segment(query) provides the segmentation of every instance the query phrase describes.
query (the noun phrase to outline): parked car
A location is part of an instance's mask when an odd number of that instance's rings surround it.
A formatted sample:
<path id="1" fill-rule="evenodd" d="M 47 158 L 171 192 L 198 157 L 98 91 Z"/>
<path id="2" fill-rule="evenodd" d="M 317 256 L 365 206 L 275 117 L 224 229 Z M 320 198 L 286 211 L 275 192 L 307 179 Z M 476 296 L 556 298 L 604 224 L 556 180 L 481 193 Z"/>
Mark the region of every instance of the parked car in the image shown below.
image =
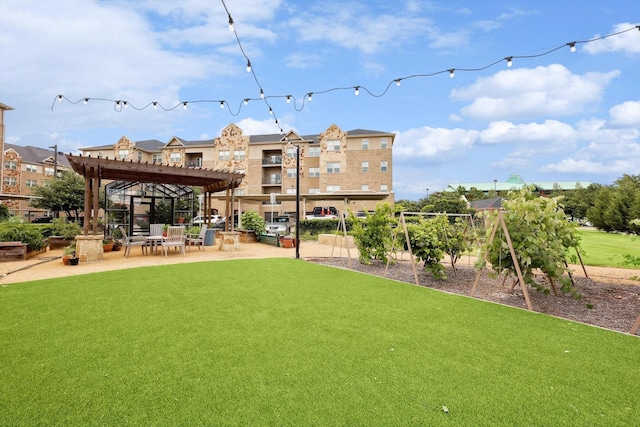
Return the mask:
<path id="1" fill-rule="evenodd" d="M 288 234 L 290 231 L 290 216 L 279 216 L 273 218 L 272 222 L 267 223 L 265 226 L 267 234 Z"/>
<path id="2" fill-rule="evenodd" d="M 305 216 L 305 219 L 334 219 L 338 218 L 338 212 L 336 208 L 332 206 L 326 207 L 315 207 L 312 212 L 312 213 Z"/>
<path id="3" fill-rule="evenodd" d="M 194 218 L 192 223 L 196 226 L 201 226 L 206 223 L 206 219 L 204 216 L 200 215 Z M 219 215 L 211 215 L 211 224 L 215 224 L 222 220 L 222 217 Z"/>

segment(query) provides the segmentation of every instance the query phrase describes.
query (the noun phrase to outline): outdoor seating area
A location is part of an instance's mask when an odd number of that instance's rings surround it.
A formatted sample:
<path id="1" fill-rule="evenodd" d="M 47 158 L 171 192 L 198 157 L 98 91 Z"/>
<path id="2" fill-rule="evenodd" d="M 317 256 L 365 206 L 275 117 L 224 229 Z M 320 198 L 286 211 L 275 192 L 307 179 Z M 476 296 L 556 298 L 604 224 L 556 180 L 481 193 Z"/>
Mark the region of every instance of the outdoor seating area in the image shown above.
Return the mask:
<path id="1" fill-rule="evenodd" d="M 132 247 L 140 247 L 143 255 L 163 253 L 166 258 L 170 252 L 170 248 L 174 248 L 174 252 L 181 252 L 183 256 L 186 256 L 186 247 L 197 246 L 199 250 L 204 250 L 205 242 L 205 236 L 207 229 L 203 226 L 198 234 L 186 234 L 186 226 L 166 226 L 163 224 L 150 224 L 149 234 L 130 236 L 124 226 L 119 226 L 122 236 L 124 251 L 124 256 L 128 258 L 130 256 Z"/>

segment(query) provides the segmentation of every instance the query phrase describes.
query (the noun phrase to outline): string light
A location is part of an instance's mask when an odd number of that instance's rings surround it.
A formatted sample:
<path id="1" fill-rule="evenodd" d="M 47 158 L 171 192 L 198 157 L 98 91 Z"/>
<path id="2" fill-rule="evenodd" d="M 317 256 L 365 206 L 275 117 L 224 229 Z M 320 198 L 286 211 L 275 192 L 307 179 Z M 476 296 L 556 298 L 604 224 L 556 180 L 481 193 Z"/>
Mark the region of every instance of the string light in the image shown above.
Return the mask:
<path id="1" fill-rule="evenodd" d="M 640 25 L 636 25 L 630 28 L 590 39 L 566 43 L 542 53 L 531 55 L 515 55 L 504 57 L 485 66 L 477 68 L 452 68 L 425 74 L 415 74 L 397 78 L 391 81 L 381 93 L 373 93 L 363 86 L 336 87 L 320 91 L 307 92 L 302 99 L 301 107 L 298 107 L 295 95 L 278 95 L 266 96 L 263 89 L 258 80 L 250 61 L 245 52 L 233 24 L 233 19 L 227 9 L 230 30 L 234 32 L 240 48 L 247 62 L 247 71 L 251 72 L 260 90 L 260 100 L 264 101 L 272 114 L 276 116 L 268 102 L 269 98 L 286 98 L 286 102 L 290 104 L 292 100 L 295 111 L 303 111 L 305 104 L 305 100 L 308 102 L 312 101 L 313 94 L 323 94 L 335 91 L 350 89 L 358 96 L 360 88 L 366 91 L 373 97 L 383 97 L 394 82 L 399 87 L 402 80 L 430 77 L 449 72 L 450 79 L 455 77 L 455 71 L 477 72 L 488 69 L 503 61 L 507 61 L 507 67 L 511 67 L 514 59 L 529 59 L 543 57 L 568 46 L 571 52 L 575 52 L 577 44 L 586 44 L 625 33 L 634 30 L 638 30 L 640 35 Z M 156 101 L 151 102 L 144 106 L 139 108 L 127 101 L 99 98 L 82 98 L 76 101 L 72 101 L 60 93 L 55 98 L 51 107 L 53 111 L 55 104 L 55 100 L 62 103 L 63 99 L 72 104 L 76 104 L 82 101 L 86 105 L 89 100 L 96 101 L 107 101 L 113 103 L 115 111 L 120 112 L 123 106 L 127 109 L 129 105 L 136 110 L 143 110 L 152 105 L 155 110 L 159 107 L 166 111 L 171 111 L 182 105 L 186 111 L 188 103 L 204 103 L 219 102 L 223 109 L 225 101 L 221 100 L 211 100 L 181 101 L 173 107 L 165 107 Z M 247 105 L 250 100 L 257 100 L 250 98 L 244 98 L 240 106 Z M 235 116 L 240 114 L 241 108 L 234 112 L 230 107 L 228 111 Z M 225 1 L 221 0 L 223 4 L 226 8 Z"/>
<path id="2" fill-rule="evenodd" d="M 355 93 L 354 91 L 355 96 L 358 96 L 359 94 L 359 86 L 355 86 Z"/>

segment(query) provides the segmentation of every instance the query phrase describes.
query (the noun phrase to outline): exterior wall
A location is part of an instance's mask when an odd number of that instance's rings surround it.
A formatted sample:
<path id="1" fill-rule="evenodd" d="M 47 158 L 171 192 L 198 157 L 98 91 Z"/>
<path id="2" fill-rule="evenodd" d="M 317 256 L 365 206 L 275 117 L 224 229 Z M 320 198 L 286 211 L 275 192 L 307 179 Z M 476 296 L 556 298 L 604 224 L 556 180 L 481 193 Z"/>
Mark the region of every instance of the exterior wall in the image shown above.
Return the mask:
<path id="1" fill-rule="evenodd" d="M 300 148 L 300 179 L 301 210 L 310 211 L 316 206 L 334 206 L 340 211 L 373 210 L 380 201 L 393 202 L 392 173 L 392 148 L 394 135 L 380 132 L 348 134 L 334 124 L 314 139 L 305 139 L 292 132 L 285 138 L 281 135 L 262 135 L 255 137 L 245 136 L 237 125 L 230 124 L 212 141 L 185 141 L 174 138 L 154 152 L 140 149 L 126 137 L 122 137 L 111 150 L 101 147 L 84 149 L 82 154 L 95 156 L 99 150 L 104 157 L 117 158 L 121 150 L 128 150 L 127 160 L 152 162 L 153 154 L 161 154 L 163 163 L 177 166 L 200 167 L 217 170 L 244 172 L 245 177 L 240 187 L 235 190 L 236 210 L 256 210 L 265 216 L 273 210 L 275 214 L 295 211 L 296 163 L 294 145 Z M 212 210 L 225 214 L 224 193 L 219 193 L 212 200 Z M 270 193 L 276 193 L 277 204 L 272 206 L 268 201 Z M 379 168 L 382 161 L 387 161 L 387 169 L 384 173 Z M 369 162 L 369 170 L 363 173 L 362 162 Z M 387 138 L 387 148 L 381 148 L 381 138 Z M 340 172 L 334 174 L 328 171 L 338 165 Z M 363 150 L 362 139 L 368 140 L 368 146 Z M 310 168 L 314 168 L 315 176 L 310 176 Z M 379 193 L 390 193 L 385 198 Z M 382 185 L 386 185 L 386 190 L 382 190 Z M 363 190 L 365 184 L 369 189 Z"/>

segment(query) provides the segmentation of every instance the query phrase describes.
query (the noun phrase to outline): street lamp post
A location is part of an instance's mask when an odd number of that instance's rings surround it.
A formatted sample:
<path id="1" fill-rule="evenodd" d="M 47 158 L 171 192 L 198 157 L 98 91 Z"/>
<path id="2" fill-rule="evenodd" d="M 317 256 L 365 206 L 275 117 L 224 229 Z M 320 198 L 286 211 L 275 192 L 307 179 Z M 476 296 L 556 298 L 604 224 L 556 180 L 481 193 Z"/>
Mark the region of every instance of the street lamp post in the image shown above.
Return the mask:
<path id="1" fill-rule="evenodd" d="M 296 144 L 296 208 L 296 234 L 295 239 L 296 255 L 296 259 L 300 259 L 300 245 L 299 232 L 300 210 L 300 146 Z"/>
<path id="2" fill-rule="evenodd" d="M 58 158 L 58 149 L 57 144 L 53 146 L 48 147 L 54 149 L 54 178 L 57 178 L 57 174 Z"/>

